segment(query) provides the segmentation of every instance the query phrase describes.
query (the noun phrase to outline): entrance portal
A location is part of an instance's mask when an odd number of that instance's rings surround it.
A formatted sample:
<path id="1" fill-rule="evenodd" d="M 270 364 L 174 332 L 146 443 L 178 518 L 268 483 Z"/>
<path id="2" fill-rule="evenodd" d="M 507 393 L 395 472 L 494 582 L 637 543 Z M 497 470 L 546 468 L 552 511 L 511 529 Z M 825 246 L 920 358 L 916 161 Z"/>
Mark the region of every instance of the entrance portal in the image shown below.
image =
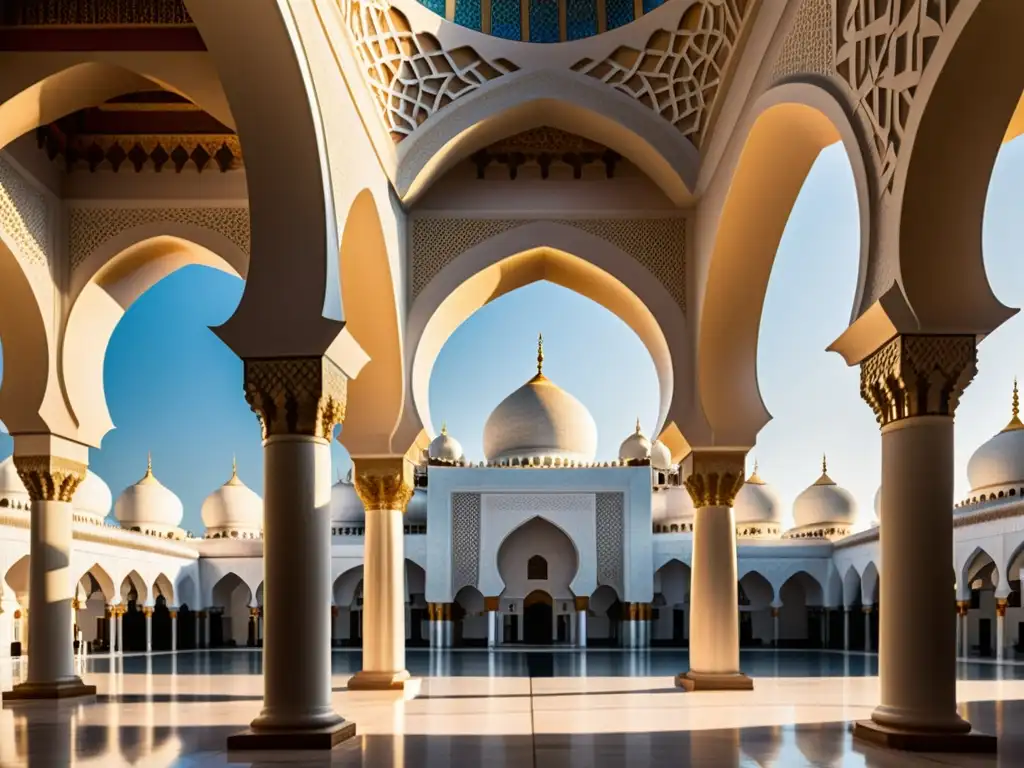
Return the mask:
<path id="1" fill-rule="evenodd" d="M 524 643 L 534 645 L 540 645 L 551 644 L 553 633 L 553 602 L 551 596 L 544 591 L 536 590 L 528 595 L 524 601 Z"/>

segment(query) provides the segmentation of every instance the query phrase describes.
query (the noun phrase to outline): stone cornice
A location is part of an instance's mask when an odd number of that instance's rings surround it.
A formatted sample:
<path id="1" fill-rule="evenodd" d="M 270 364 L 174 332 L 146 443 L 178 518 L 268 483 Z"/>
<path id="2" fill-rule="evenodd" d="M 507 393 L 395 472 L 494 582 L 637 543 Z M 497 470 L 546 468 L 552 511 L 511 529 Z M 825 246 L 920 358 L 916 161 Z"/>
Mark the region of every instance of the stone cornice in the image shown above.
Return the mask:
<path id="1" fill-rule="evenodd" d="M 199 555 L 195 548 L 179 541 L 167 540 L 110 526 L 75 522 L 73 529 L 73 539 L 121 547 L 168 556 L 189 559 L 198 559 Z M 25 529 L 31 529 L 31 516 L 26 514 L 21 515 L 0 511 L 0 526 L 4 526 Z"/>

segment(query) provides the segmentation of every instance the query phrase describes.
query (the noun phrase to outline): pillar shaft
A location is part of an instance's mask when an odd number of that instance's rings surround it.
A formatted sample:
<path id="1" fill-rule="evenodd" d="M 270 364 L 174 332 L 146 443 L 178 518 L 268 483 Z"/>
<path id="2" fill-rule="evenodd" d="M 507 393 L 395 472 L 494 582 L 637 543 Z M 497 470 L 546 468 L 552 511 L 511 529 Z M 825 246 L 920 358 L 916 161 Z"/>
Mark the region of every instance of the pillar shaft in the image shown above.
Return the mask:
<path id="1" fill-rule="evenodd" d="M 413 468 L 402 456 L 389 459 L 355 459 L 355 486 L 366 511 L 363 594 L 363 669 L 349 681 L 349 689 L 388 689 L 403 688 L 410 675 L 405 667 L 405 617 L 404 512 L 413 492 Z"/>
<path id="2" fill-rule="evenodd" d="M 589 607 L 589 598 L 585 597 L 575 598 L 576 620 L 576 644 L 578 648 L 587 648 L 587 615 Z"/>
<path id="3" fill-rule="evenodd" d="M 996 653 L 996 657 L 998 661 L 1003 661 L 1005 653 L 1005 643 L 1004 639 L 1005 625 L 1005 617 L 1008 601 L 999 597 L 997 600 L 997 613 L 995 637 Z"/>
<path id="4" fill-rule="evenodd" d="M 850 640 L 850 617 L 851 611 L 847 606 L 844 610 L 844 651 L 851 651 Z"/>
<path id="5" fill-rule="evenodd" d="M 177 611 L 170 611 L 171 625 L 171 652 L 177 652 Z"/>
<path id="6" fill-rule="evenodd" d="M 949 557 L 953 549 L 953 416 L 960 396 L 976 372 L 975 336 L 896 336 L 863 362 L 861 369 L 861 394 L 874 410 L 881 426 L 882 466 L 880 556 L 885 569 L 879 583 L 879 649 L 880 702 L 869 723 L 857 723 L 854 735 L 900 748 L 933 751 L 995 751 L 995 739 L 970 734 L 971 726 L 958 715 L 956 702 L 955 593 Z"/>
<path id="7" fill-rule="evenodd" d="M 152 651 L 152 609 L 147 607 L 148 608 L 144 608 L 145 622 L 145 649 L 147 653 Z"/>
<path id="8" fill-rule="evenodd" d="M 29 653 L 27 682 L 4 694 L 4 699 L 33 698 L 55 698 L 95 694 L 95 687 L 84 685 L 74 670 L 73 640 L 68 629 L 73 626 L 72 604 L 75 586 L 71 571 L 72 527 L 72 497 L 87 472 L 85 464 L 51 456 L 18 456 L 17 451 L 13 462 L 31 498 L 28 634 Z"/>
<path id="9" fill-rule="evenodd" d="M 737 560 L 735 521 L 732 504 L 743 481 L 745 452 L 705 450 L 692 453 L 692 473 L 685 481 L 695 507 L 690 599 L 690 670 L 677 678 L 677 684 L 687 690 L 751 689 L 752 681 L 740 672 Z"/>
<path id="10" fill-rule="evenodd" d="M 117 649 L 117 606 L 110 606 L 108 616 L 108 649 L 111 655 L 115 653 Z"/>
<path id="11" fill-rule="evenodd" d="M 123 621 L 125 610 L 125 606 L 119 606 L 116 618 L 116 641 L 118 654 L 123 654 L 124 650 Z"/>

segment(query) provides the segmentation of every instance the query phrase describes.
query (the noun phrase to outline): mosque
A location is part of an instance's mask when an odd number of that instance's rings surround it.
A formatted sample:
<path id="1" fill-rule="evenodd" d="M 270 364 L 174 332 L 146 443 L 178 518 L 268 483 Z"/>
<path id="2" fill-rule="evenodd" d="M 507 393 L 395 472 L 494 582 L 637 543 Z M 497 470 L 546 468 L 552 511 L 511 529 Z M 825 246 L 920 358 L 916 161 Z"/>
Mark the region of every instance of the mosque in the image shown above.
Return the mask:
<path id="1" fill-rule="evenodd" d="M 684 646 L 688 643 L 694 507 L 687 485 L 687 462 L 675 463 L 663 442 L 647 437 L 640 424 L 622 441 L 616 460 L 596 460 L 597 428 L 586 406 L 543 374 L 543 346 L 538 344 L 537 373 L 494 408 L 483 429 L 484 461 L 472 462 L 444 426 L 421 455 L 404 519 L 406 645 L 493 647 L 511 644 L 576 646 Z M 142 478 L 112 502 L 110 488 L 90 470 L 75 495 L 75 630 L 66 638 L 84 653 L 256 646 L 262 643 L 263 502 L 232 470 L 229 480 L 202 503 L 203 537 L 182 531 L 182 501 L 157 479 L 150 461 Z M 831 479 L 823 459 L 820 476 L 795 499 L 789 529 L 778 495 L 754 468 L 737 495 L 732 512 L 737 542 L 741 646 L 878 650 L 878 579 L 883 575 L 878 550 L 878 496 L 872 514 L 862 512 L 851 494 Z M 1009 425 L 977 450 L 969 462 L 970 496 L 952 510 L 956 546 L 951 566 L 957 586 L 957 641 L 960 656 L 1012 657 L 1024 638 L 1020 583 L 1024 543 L 1018 520 L 1024 515 L 1024 431 L 1015 383 Z M 330 504 L 333 597 L 332 644 L 356 647 L 362 643 L 363 553 L 366 511 L 350 476 L 333 485 Z M 0 653 L 18 656 L 27 650 L 29 496 L 10 458 L 0 464 L 0 567 L 4 574 L 0 620 Z M 116 525 L 105 522 L 112 506 Z"/>

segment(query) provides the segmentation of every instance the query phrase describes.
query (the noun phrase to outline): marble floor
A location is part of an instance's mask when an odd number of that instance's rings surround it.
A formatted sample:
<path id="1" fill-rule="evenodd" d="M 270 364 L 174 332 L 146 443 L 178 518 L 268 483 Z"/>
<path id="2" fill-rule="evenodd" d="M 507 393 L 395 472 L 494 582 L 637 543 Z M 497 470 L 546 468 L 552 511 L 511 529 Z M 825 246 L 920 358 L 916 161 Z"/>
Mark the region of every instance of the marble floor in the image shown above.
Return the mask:
<path id="1" fill-rule="evenodd" d="M 1024 665 L 960 664 L 958 693 L 962 712 L 978 729 L 1001 736 L 999 756 L 923 755 L 889 752 L 851 741 L 849 722 L 869 716 L 878 696 L 875 657 L 858 654 L 794 651 L 743 653 L 742 665 L 757 681 L 754 692 L 685 694 L 672 687 L 672 674 L 687 667 L 685 651 L 500 652 L 409 652 L 409 669 L 422 678 L 418 696 L 346 691 L 347 677 L 360 666 L 358 652 L 334 652 L 333 697 L 336 710 L 357 723 L 358 736 L 327 754 L 225 754 L 225 737 L 241 729 L 259 712 L 261 701 L 260 652 L 240 650 L 89 658 L 80 661 L 83 677 L 99 689 L 95 702 L 60 704 L 5 703 L 0 711 L 0 766 L 205 766 L 294 765 L 525 768 L 612 766 L 681 766 L 790 768 L 828 766 L 914 768 L 921 766 L 1024 766 Z M 23 662 L 0 661 L 0 689 L 6 690 L 24 675 Z"/>

